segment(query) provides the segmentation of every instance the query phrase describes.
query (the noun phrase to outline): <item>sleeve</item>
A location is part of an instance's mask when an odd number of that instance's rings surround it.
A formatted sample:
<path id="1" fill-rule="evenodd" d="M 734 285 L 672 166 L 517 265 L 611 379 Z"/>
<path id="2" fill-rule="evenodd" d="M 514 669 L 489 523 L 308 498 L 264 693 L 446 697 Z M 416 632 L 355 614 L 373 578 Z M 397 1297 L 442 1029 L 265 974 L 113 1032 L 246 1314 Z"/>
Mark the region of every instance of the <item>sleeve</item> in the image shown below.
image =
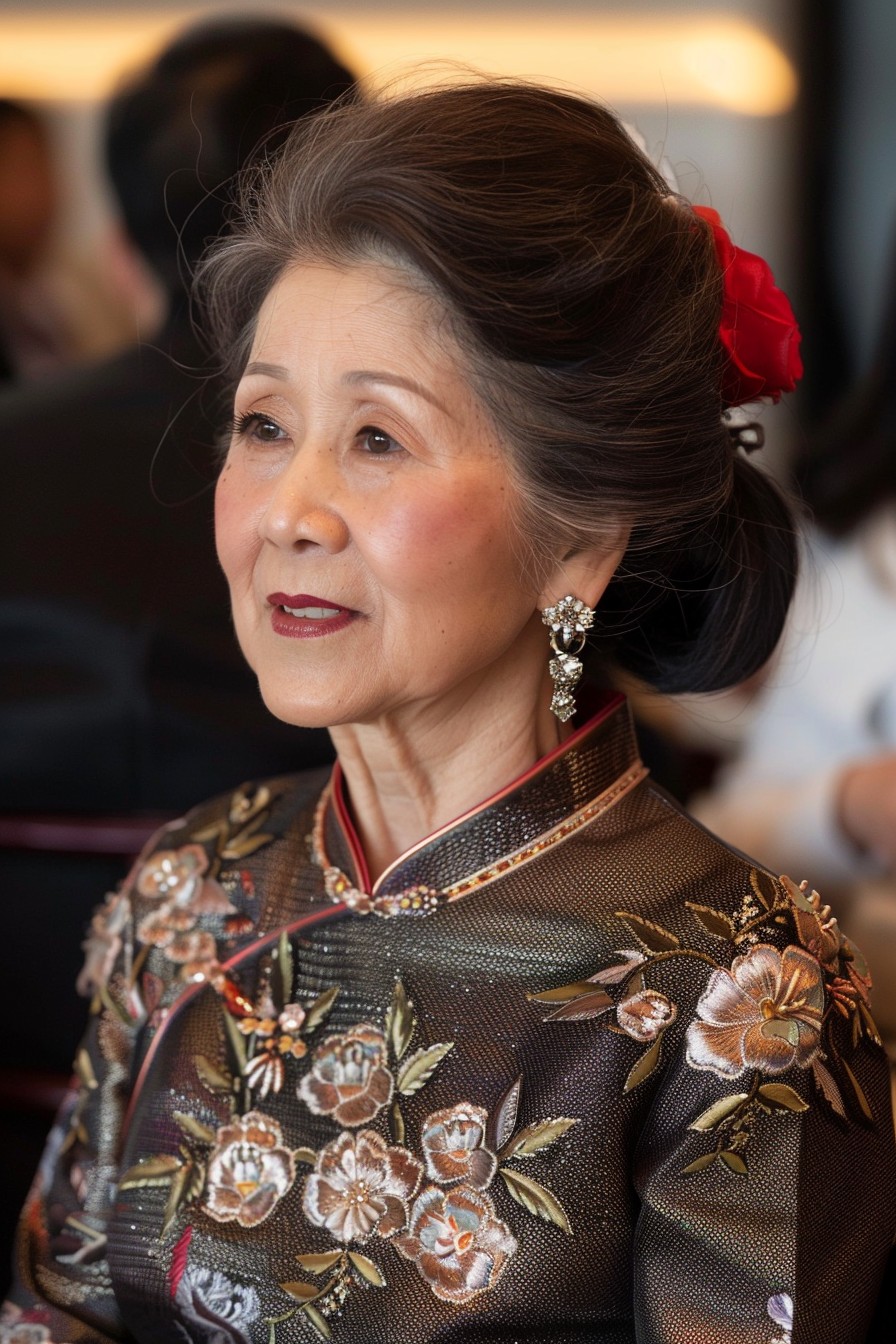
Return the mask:
<path id="1" fill-rule="evenodd" d="M 678 1020 L 668 1034 L 664 1072 L 638 1144 L 634 1176 L 641 1204 L 635 1236 L 635 1315 L 637 1344 L 674 1344 L 688 1339 L 730 1344 L 853 1344 L 865 1341 L 896 1223 L 896 1166 L 887 1064 L 868 1008 L 868 981 L 862 956 L 841 934 L 814 892 L 764 877 L 768 903 L 733 940 L 735 956 L 721 954 L 724 922 L 737 929 L 730 916 L 706 906 L 691 906 L 718 940 L 707 953 L 690 952 L 689 991 L 678 972 Z M 672 991 L 658 964 L 646 977 Z"/>
<path id="2" fill-rule="evenodd" d="M 152 839 L 119 892 L 109 896 L 94 916 L 85 947 L 87 958 L 78 989 L 92 996 L 87 1029 L 76 1056 L 74 1085 L 58 1114 L 25 1205 L 17 1232 L 12 1288 L 0 1316 L 0 1344 L 16 1344 L 27 1339 L 52 1344 L 102 1344 L 129 1339 L 118 1312 L 106 1256 L 106 1227 L 117 1178 L 117 1154 L 122 1120 L 129 1093 L 136 1045 L 147 1010 L 141 998 L 140 957 L 134 953 L 133 877 L 148 854 L 159 844 L 159 836 Z"/>

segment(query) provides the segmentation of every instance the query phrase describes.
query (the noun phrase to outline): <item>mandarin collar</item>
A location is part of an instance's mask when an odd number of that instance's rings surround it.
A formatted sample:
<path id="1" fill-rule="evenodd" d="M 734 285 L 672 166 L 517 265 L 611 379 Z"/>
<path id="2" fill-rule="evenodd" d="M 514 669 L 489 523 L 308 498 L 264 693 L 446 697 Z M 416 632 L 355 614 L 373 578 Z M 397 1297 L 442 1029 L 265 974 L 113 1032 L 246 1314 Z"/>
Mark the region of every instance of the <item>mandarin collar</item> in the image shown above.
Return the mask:
<path id="1" fill-rule="evenodd" d="M 348 899 L 360 913 L 424 913 L 445 899 L 452 900 L 499 877 L 567 837 L 623 796 L 647 774 L 639 755 L 628 703 L 622 695 L 610 692 L 593 715 L 565 741 L 504 788 L 428 836 L 401 855 L 371 884 L 361 845 L 348 808 L 343 774 L 337 762 L 317 820 L 323 849 L 317 856 L 327 876 L 327 887 L 334 899 Z M 332 873 L 338 874 L 334 891 Z"/>

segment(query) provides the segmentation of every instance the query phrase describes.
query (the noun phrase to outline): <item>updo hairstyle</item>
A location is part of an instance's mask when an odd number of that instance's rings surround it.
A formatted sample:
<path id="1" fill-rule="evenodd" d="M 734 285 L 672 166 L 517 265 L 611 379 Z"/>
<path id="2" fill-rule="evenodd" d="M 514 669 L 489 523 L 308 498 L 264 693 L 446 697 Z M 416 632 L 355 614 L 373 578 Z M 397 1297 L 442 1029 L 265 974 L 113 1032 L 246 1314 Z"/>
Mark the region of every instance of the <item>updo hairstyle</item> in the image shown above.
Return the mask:
<path id="1" fill-rule="evenodd" d="M 298 125 L 278 158 L 244 183 L 241 215 L 199 271 L 200 290 L 216 346 L 237 378 L 247 359 L 258 309 L 278 277 L 296 261 L 383 262 L 400 267 L 412 285 L 438 297 L 468 364 L 469 377 L 508 447 L 508 466 L 525 499 L 521 530 L 535 559 L 607 538 L 623 522 L 633 528 L 627 552 L 598 609 L 595 641 L 599 654 L 664 692 L 711 691 L 742 681 L 764 663 L 779 637 L 796 573 L 795 543 L 788 509 L 770 481 L 733 448 L 721 418 L 719 326 L 723 284 L 710 229 L 678 198 L 609 110 L 564 92 L 513 82 L 482 81 L 334 107 Z"/>

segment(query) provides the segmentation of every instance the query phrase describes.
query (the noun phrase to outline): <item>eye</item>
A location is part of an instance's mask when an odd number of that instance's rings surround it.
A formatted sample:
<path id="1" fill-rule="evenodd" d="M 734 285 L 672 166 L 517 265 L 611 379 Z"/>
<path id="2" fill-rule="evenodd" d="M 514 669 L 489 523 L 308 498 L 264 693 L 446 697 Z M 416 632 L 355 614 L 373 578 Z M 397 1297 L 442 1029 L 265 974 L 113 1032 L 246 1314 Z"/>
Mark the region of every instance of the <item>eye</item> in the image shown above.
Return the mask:
<path id="1" fill-rule="evenodd" d="M 403 451 L 402 445 L 384 431 L 374 426 L 364 426 L 358 433 L 358 443 L 364 451 L 372 455 L 383 456 Z"/>
<path id="2" fill-rule="evenodd" d="M 261 443 L 273 443 L 279 441 L 283 436 L 283 432 L 279 425 L 268 417 L 256 412 L 251 412 L 237 418 L 234 422 L 233 431 L 234 437 L 239 438 L 247 437 Z"/>

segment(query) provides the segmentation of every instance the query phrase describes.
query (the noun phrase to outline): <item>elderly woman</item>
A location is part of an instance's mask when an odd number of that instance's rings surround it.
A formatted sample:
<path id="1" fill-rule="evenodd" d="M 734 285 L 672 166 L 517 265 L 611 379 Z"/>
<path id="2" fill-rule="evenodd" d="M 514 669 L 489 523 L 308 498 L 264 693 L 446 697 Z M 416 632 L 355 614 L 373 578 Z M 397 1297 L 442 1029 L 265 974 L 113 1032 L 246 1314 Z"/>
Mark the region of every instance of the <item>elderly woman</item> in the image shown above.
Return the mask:
<path id="1" fill-rule="evenodd" d="M 161 834 L 96 920 L 85 979 L 94 993 L 91 1029 L 76 1062 L 81 1086 L 55 1133 L 26 1211 L 10 1331 L 43 1327 L 53 1340 L 416 1343 L 430 1340 L 717 1344 L 863 1340 L 893 1228 L 894 1159 L 886 1068 L 869 1007 L 867 967 L 812 889 L 763 870 L 698 828 L 646 778 L 623 699 L 579 685 L 584 645 L 664 689 L 710 690 L 751 674 L 776 644 L 793 580 L 793 545 L 785 506 L 739 450 L 757 431 L 724 408 L 792 387 L 799 368 L 792 314 L 762 262 L 734 248 L 716 217 L 677 198 L 609 112 L 563 93 L 514 84 L 475 83 L 336 110 L 297 130 L 278 163 L 246 189 L 244 216 L 203 270 L 211 322 L 238 378 L 232 436 L 217 495 L 218 544 L 241 644 L 272 713 L 292 724 L 329 727 L 339 755 L 333 774 L 269 780 L 202 807 Z"/>

